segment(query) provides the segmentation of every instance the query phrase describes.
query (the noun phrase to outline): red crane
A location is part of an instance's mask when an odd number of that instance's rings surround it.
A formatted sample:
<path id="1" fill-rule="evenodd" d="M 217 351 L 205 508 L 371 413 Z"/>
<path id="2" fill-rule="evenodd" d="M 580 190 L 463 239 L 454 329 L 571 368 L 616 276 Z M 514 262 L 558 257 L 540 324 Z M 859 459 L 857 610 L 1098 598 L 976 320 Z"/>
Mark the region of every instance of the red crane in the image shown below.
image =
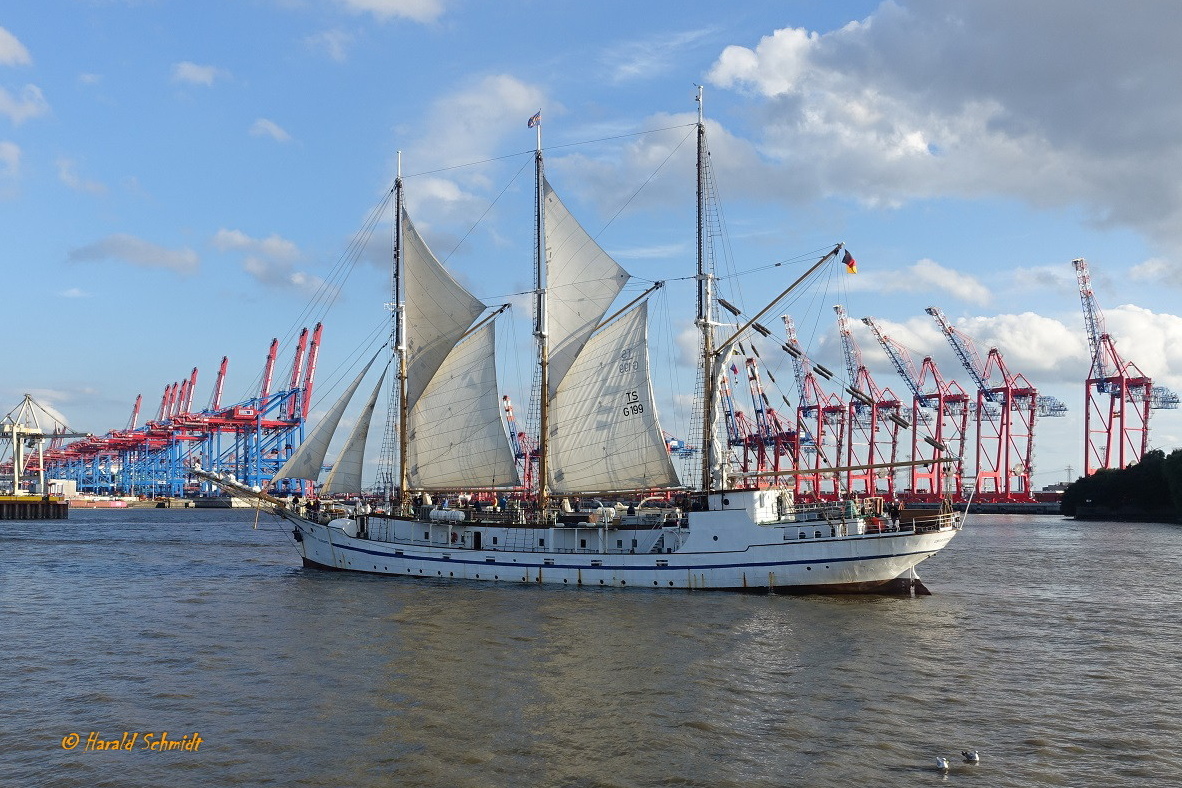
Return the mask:
<path id="1" fill-rule="evenodd" d="M 308 330 L 305 326 L 301 331 L 298 337 L 297 345 L 293 358 L 288 390 L 295 390 L 300 384 L 303 361 L 308 339 Z M 293 398 L 288 400 L 285 406 L 283 417 L 288 420 L 294 419 L 297 411 L 297 401 Z"/>
<path id="2" fill-rule="evenodd" d="M 912 431 L 912 461 L 929 460 L 928 464 L 911 466 L 909 499 L 934 503 L 946 496 L 962 501 L 963 458 L 970 398 L 954 380 L 945 381 L 931 357 L 924 358 L 918 373 L 907 349 L 883 333 L 873 318 L 865 317 L 861 320 L 868 326 L 896 369 L 913 392 Z M 951 471 L 943 460 L 952 458 Z"/>
<path id="3" fill-rule="evenodd" d="M 1125 362 L 1117 350 L 1113 339 L 1106 329 L 1104 318 L 1093 292 L 1087 261 L 1081 258 L 1073 261 L 1080 293 L 1091 355 L 1091 365 L 1086 383 L 1085 440 L 1085 476 L 1103 468 L 1123 468 L 1140 460 L 1147 450 L 1150 409 L 1177 409 L 1179 400 L 1176 394 L 1163 387 L 1153 387 L 1151 378 L 1143 373 L 1131 362 Z"/>
<path id="4" fill-rule="evenodd" d="M 796 476 L 795 493 L 799 496 L 812 496 L 822 500 L 837 500 L 840 496 L 840 489 L 835 474 L 828 470 L 840 464 L 848 410 L 842 400 L 834 394 L 823 391 L 817 380 L 818 376 L 831 380 L 833 374 L 822 365 L 814 364 L 801 349 L 792 318 L 788 315 L 783 315 L 787 342 L 781 347 L 792 359 L 796 379 L 799 401 L 797 409 L 797 432 L 800 437 L 799 446 L 798 467 L 810 471 Z"/>
<path id="5" fill-rule="evenodd" d="M 833 307 L 837 315 L 839 331 L 848 378 L 847 391 L 850 395 L 845 444 L 847 465 L 852 469 L 846 472 L 846 490 L 870 495 L 883 495 L 892 499 L 895 495 L 895 475 L 888 470 L 869 467 L 878 464 L 892 464 L 898 461 L 898 438 L 900 426 L 906 426 L 907 422 L 901 418 L 902 403 L 889 388 L 880 388 L 863 362 L 860 351 L 853 337 L 848 316 L 840 304 Z M 851 470 L 856 466 L 866 466 L 861 470 Z"/>
<path id="6" fill-rule="evenodd" d="M 934 318 L 978 388 L 975 414 L 976 428 L 976 498 L 982 502 L 1030 502 L 1034 500 L 1030 484 L 1033 467 L 1033 451 L 1036 419 L 1043 407 L 1049 407 L 1048 401 L 1053 401 L 1065 410 L 1054 398 L 1042 397 L 1023 375 L 1010 373 L 999 350 L 992 347 L 984 363 L 972 338 L 952 325 L 940 309 L 933 306 L 924 310 Z M 993 377 L 999 378 L 1001 383 L 995 383 Z"/>
<path id="7" fill-rule="evenodd" d="M 322 331 L 322 324 L 318 322 L 314 328 L 308 352 L 308 357 L 303 380 L 301 399 L 302 401 L 301 418 L 306 419 L 310 408 L 313 386 Z"/>
<path id="8" fill-rule="evenodd" d="M 228 356 L 223 356 L 219 368 L 209 409 L 211 411 L 219 410 L 228 368 Z"/>

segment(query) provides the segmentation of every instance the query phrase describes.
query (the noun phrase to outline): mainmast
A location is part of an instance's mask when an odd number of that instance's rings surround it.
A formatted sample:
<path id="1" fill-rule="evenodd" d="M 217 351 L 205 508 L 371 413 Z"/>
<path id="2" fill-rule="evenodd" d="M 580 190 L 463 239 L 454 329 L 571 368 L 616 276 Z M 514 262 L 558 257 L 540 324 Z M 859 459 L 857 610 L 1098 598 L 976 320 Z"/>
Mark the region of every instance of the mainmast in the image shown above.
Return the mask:
<path id="1" fill-rule="evenodd" d="M 549 415 L 550 406 L 547 309 L 546 296 L 547 277 L 546 272 L 547 255 L 545 243 L 544 220 L 544 171 L 541 138 L 541 111 L 530 118 L 529 125 L 537 129 L 537 141 L 535 159 L 536 193 L 535 207 L 536 211 L 535 264 L 536 295 L 535 310 L 536 314 L 535 333 L 538 342 L 540 363 L 538 472 L 538 512 L 544 518 L 548 495 Z"/>
<path id="2" fill-rule="evenodd" d="M 392 342 L 393 351 L 398 356 L 398 373 L 397 377 L 399 420 L 398 500 L 401 509 L 406 507 L 407 499 L 408 420 L 409 414 L 407 392 L 407 357 L 404 319 L 405 315 L 404 292 L 402 280 L 402 261 L 403 183 L 401 173 L 401 151 L 398 155 L 398 169 L 395 185 L 395 224 L 393 270 L 394 322 Z"/>
<path id="3" fill-rule="evenodd" d="M 708 493 L 712 490 L 715 463 L 722 458 L 713 456 L 716 389 L 717 380 L 714 371 L 714 327 L 712 322 L 713 282 L 712 272 L 708 270 L 706 255 L 705 201 L 707 197 L 706 170 L 705 164 L 706 146 L 703 106 L 703 88 L 699 85 L 696 99 L 698 103 L 696 185 L 697 205 L 696 209 L 697 309 L 696 322 L 702 334 L 703 416 L 703 443 L 701 477 L 702 491 Z"/>

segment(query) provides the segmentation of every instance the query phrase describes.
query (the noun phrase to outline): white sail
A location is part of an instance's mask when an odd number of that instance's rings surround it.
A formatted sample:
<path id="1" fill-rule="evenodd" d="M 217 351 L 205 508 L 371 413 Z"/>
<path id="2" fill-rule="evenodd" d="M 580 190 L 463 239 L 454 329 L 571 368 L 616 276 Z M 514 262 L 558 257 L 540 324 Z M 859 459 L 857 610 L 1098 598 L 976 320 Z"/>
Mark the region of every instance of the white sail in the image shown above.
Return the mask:
<path id="1" fill-rule="evenodd" d="M 311 480 L 315 481 L 319 476 L 329 447 L 341 418 L 352 397 L 376 359 L 376 354 L 320 422 L 293 453 L 272 479 L 291 478 Z"/>
<path id="2" fill-rule="evenodd" d="M 556 494 L 676 487 L 679 482 L 658 422 L 649 374 L 647 343 L 647 301 L 633 309 L 591 338 L 566 376 L 552 404 L 550 423 L 550 489 Z"/>
<path id="3" fill-rule="evenodd" d="M 710 365 L 714 380 L 713 388 L 716 393 L 713 409 L 713 424 L 710 431 L 711 439 L 707 448 L 709 459 L 710 489 L 724 489 L 730 486 L 730 470 L 732 466 L 733 454 L 730 444 L 726 419 L 726 410 L 722 401 L 722 392 L 727 383 L 726 377 L 729 366 L 736 363 L 740 359 L 734 342 L 721 349 Z"/>
<path id="4" fill-rule="evenodd" d="M 407 383 L 407 407 L 413 407 L 455 345 L 486 307 L 456 281 L 434 256 L 404 211 L 402 219 L 402 261 L 405 286 L 405 309 L 408 358 Z"/>
<path id="5" fill-rule="evenodd" d="M 546 296 L 549 343 L 548 360 L 550 391 L 552 397 L 581 350 L 629 278 L 629 274 L 614 261 L 586 232 L 559 199 L 547 181 L 543 178 L 547 257 Z"/>
<path id="6" fill-rule="evenodd" d="M 517 466 L 502 419 L 495 370 L 495 331 L 491 321 L 455 347 L 408 415 L 407 467 L 410 486 L 417 489 L 510 486 L 518 485 Z"/>
<path id="7" fill-rule="evenodd" d="M 339 493 L 358 494 L 362 492 L 363 463 L 367 438 L 377 400 L 385 379 L 385 371 L 383 371 L 356 423 L 329 474 L 319 491 L 322 496 Z"/>

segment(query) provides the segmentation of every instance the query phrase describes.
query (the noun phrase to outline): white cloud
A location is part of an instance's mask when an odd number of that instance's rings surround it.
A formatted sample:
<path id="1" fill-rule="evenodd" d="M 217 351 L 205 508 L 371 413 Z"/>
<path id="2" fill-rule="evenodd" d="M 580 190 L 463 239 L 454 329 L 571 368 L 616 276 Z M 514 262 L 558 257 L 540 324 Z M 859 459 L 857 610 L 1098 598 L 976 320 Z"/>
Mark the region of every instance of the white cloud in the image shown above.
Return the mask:
<path id="1" fill-rule="evenodd" d="M 188 61 L 184 61 L 173 65 L 172 82 L 200 85 L 211 86 L 215 80 L 229 77 L 229 72 L 214 66 L 196 64 Z"/>
<path id="2" fill-rule="evenodd" d="M 936 0 L 882 3 L 867 19 L 824 33 L 790 28 L 775 31 L 750 47 L 727 47 L 708 74 L 713 85 L 747 93 L 763 102 L 761 152 L 775 163 L 764 177 L 812 190 L 812 197 L 838 195 L 885 207 L 938 196 L 971 199 L 1001 195 L 1041 208 L 1079 207 L 1095 225 L 1133 227 L 1177 258 L 1182 256 L 1182 183 L 1171 175 L 1182 167 L 1182 139 L 1171 132 L 1182 120 L 1182 84 L 1173 78 L 1176 47 L 1171 5 L 1155 3 L 1120 4 L 1046 0 L 1033 9 L 1025 0 L 978 0 L 950 5 Z"/>
<path id="3" fill-rule="evenodd" d="M 319 277 L 295 269 L 295 264 L 302 260 L 302 254 L 294 243 L 277 235 L 261 239 L 254 238 L 238 230 L 229 230 L 222 228 L 209 242 L 220 251 L 236 251 L 244 254 L 243 269 L 260 283 L 269 286 L 292 288 L 309 293 L 315 293 L 326 285 Z"/>
<path id="4" fill-rule="evenodd" d="M 148 268 L 162 268 L 186 275 L 196 273 L 199 266 L 199 258 L 196 252 L 187 248 L 173 250 L 149 242 L 128 234 L 114 234 L 91 244 L 69 251 L 67 259 L 71 262 L 115 261 Z"/>
<path id="5" fill-rule="evenodd" d="M 29 84 L 22 88 L 19 97 L 11 95 L 6 88 L 0 87 L 0 115 L 7 115 L 14 124 L 18 125 L 31 118 L 45 114 L 49 111 L 49 107 L 39 87 Z"/>
<path id="6" fill-rule="evenodd" d="M 682 257 L 692 252 L 686 243 L 667 244 L 612 250 L 608 253 L 615 259 L 666 259 Z"/>
<path id="7" fill-rule="evenodd" d="M 21 153 L 20 147 L 11 141 L 0 141 L 0 196 L 6 196 L 14 191 L 20 175 Z"/>
<path id="8" fill-rule="evenodd" d="M 94 85 L 102 82 L 102 75 L 91 73 L 81 73 L 78 78 L 80 83 L 86 85 Z"/>
<path id="9" fill-rule="evenodd" d="M 356 13 L 368 13 L 382 21 L 394 18 L 403 18 L 422 23 L 434 22 L 444 11 L 444 0 L 338 0 L 348 9 Z"/>
<path id="10" fill-rule="evenodd" d="M 251 127 L 249 133 L 253 136 L 267 136 L 281 143 L 290 141 L 291 137 L 286 131 L 273 121 L 263 118 L 258 118 Z"/>
<path id="11" fill-rule="evenodd" d="M 1177 392 L 1182 392 L 1182 317 L 1168 314 L 1160 314 L 1132 305 L 1123 305 L 1113 309 L 1105 309 L 1105 320 L 1108 331 L 1114 339 L 1118 351 L 1125 361 L 1135 364 L 1143 373 L 1152 377 L 1155 385 L 1163 385 Z"/>
<path id="12" fill-rule="evenodd" d="M 850 277 L 849 282 L 850 289 L 867 290 L 878 290 L 884 292 L 938 293 L 942 296 L 950 296 L 969 303 L 980 305 L 988 304 L 991 299 L 990 291 L 974 277 L 945 267 L 929 259 L 922 259 L 907 268 L 897 271 L 875 271 L 870 266 L 859 265 L 860 271 L 857 277 Z"/>
<path id="13" fill-rule="evenodd" d="M 1023 374 L 1036 386 L 1046 382 L 1067 383 L 1083 382 L 1090 360 L 1081 316 L 1077 324 L 1068 325 L 1058 320 L 1028 312 L 1019 314 L 1004 314 L 988 317 L 974 317 L 956 321 L 955 326 L 973 339 L 984 362 L 991 348 L 998 348 L 1011 375 Z"/>
<path id="14" fill-rule="evenodd" d="M 277 235 L 272 235 L 264 239 L 256 239 L 251 237 L 239 230 L 220 229 L 211 240 L 214 247 L 222 251 L 231 250 L 263 255 L 269 258 L 286 262 L 295 262 L 301 257 L 298 247 L 292 242 Z"/>
<path id="15" fill-rule="evenodd" d="M 0 65 L 30 65 L 32 61 L 27 49 L 11 32 L 0 26 Z"/>
<path id="16" fill-rule="evenodd" d="M 63 157 L 59 157 L 56 162 L 59 178 L 62 182 L 75 191 L 93 194 L 103 194 L 107 193 L 107 187 L 101 182 L 86 180 L 79 177 L 76 171 L 76 164 L 73 160 Z"/>
<path id="17" fill-rule="evenodd" d="M 58 292 L 58 296 L 66 298 L 88 298 L 93 295 L 77 287 L 74 287 Z"/>
<path id="18" fill-rule="evenodd" d="M 1131 268 L 1129 273 L 1132 279 L 1136 280 L 1169 285 L 1182 288 L 1182 266 L 1177 262 L 1172 262 L 1163 258 L 1155 257 L 1147 260 Z"/>
<path id="19" fill-rule="evenodd" d="M 611 47 L 603 54 L 602 59 L 616 83 L 659 76 L 671 70 L 684 50 L 703 40 L 711 31 L 707 30 L 693 30 L 676 33 L 660 33 L 641 40 L 630 41 Z"/>
<path id="20" fill-rule="evenodd" d="M 346 32 L 334 29 L 309 36 L 304 39 L 305 44 L 312 50 L 324 53 L 331 59 L 338 62 L 344 62 L 347 57 L 347 47 L 353 43 L 353 36 Z"/>
<path id="21" fill-rule="evenodd" d="M 503 149 L 503 140 L 514 137 L 521 138 L 526 130 L 526 121 L 545 102 L 541 90 L 507 75 L 493 75 L 481 79 L 437 100 L 427 112 L 421 124 L 425 134 L 407 146 L 403 160 L 412 172 L 423 172 L 495 158 Z M 473 188 L 485 189 L 490 185 L 487 167 L 473 166 L 438 175 L 416 177 L 412 188 L 407 191 L 409 208 L 414 216 L 432 215 L 442 219 L 460 212 L 470 217 L 472 208 L 478 206 L 481 211 L 488 207 L 487 197 L 473 195 Z M 425 224 L 418 227 L 422 231 L 428 229 Z"/>

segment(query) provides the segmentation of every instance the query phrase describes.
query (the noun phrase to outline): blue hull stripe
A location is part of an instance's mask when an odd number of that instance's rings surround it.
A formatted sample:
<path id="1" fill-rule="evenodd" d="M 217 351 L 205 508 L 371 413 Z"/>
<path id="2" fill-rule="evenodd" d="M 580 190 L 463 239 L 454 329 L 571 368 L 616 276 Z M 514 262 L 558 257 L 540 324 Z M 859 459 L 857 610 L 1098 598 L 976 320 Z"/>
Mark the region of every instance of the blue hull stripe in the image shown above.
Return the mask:
<path id="1" fill-rule="evenodd" d="M 886 553 L 853 557 L 818 558 L 809 560 L 785 560 L 751 563 L 747 562 L 674 566 L 611 564 L 596 566 L 576 564 L 546 564 L 503 561 L 470 560 L 466 559 L 437 557 L 428 555 L 397 555 L 393 553 L 366 549 L 333 542 L 331 548 L 351 551 L 390 560 L 432 561 L 449 565 L 465 564 L 479 566 L 492 566 L 509 568 L 594 570 L 605 571 L 695 571 L 716 569 L 745 568 L 753 569 L 766 567 L 827 564 L 934 554 L 938 550 L 917 550 L 901 553 Z M 703 555 L 687 553 L 670 554 L 665 555 Z M 467 551 L 471 548 L 454 548 Z"/>

